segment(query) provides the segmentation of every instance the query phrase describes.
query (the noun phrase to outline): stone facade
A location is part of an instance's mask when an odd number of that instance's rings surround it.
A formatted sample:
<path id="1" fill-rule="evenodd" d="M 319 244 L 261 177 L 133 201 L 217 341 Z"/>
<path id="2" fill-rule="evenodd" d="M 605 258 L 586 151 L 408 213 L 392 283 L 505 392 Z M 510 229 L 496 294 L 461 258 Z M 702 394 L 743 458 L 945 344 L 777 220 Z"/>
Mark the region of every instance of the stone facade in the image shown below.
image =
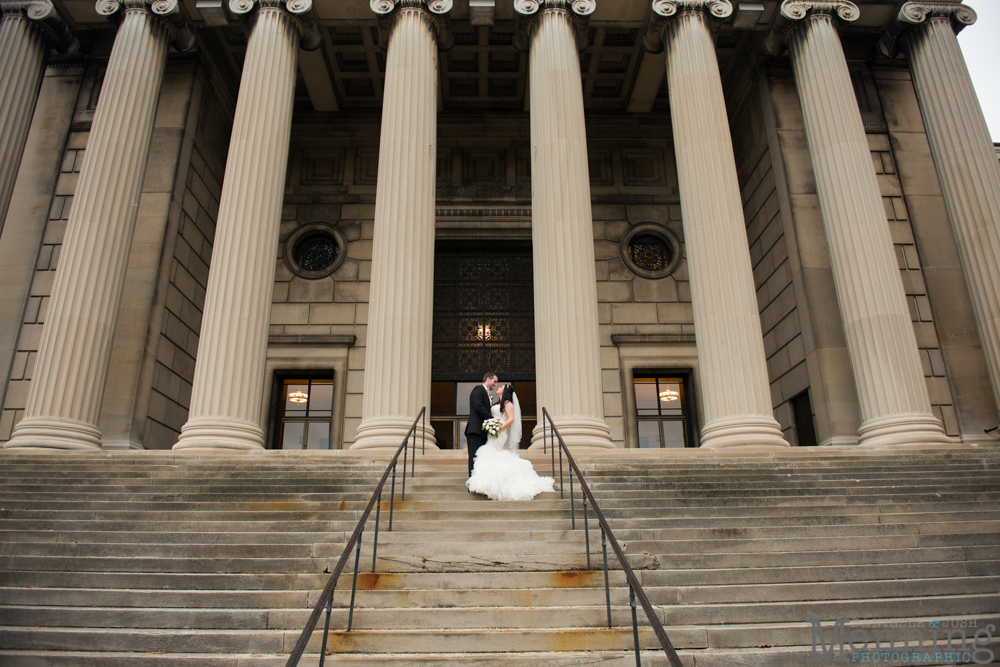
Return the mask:
<path id="1" fill-rule="evenodd" d="M 694 444 L 800 445 L 804 396 L 818 444 L 865 444 L 867 423 L 887 419 L 899 433 L 924 423 L 912 443 L 992 441 L 998 420 L 991 311 L 983 296 L 998 268 L 989 248 L 1000 219 L 972 232 L 973 209 L 991 211 L 994 160 L 944 163 L 942 141 L 923 118 L 949 111 L 921 108 L 908 58 L 943 58 L 961 74 L 946 37 L 906 37 L 968 16 L 926 13 L 925 23 L 910 18 L 917 4 L 831 3 L 825 18 L 796 13 L 797 2 L 768 2 L 753 26 L 737 2 L 661 2 L 656 10 L 624 0 L 605 0 L 568 12 L 557 1 L 497 8 L 494 26 L 471 27 L 466 4 L 440 20 L 446 2 L 397 8 L 388 0 L 376 13 L 339 16 L 270 8 L 295 14 L 279 41 L 294 67 L 292 41 L 320 51 L 299 50 L 297 85 L 280 72 L 252 80 L 293 97 L 290 130 L 270 129 L 288 142 L 287 162 L 262 150 L 258 169 L 236 169 L 273 111 L 239 117 L 242 53 L 259 22 L 214 27 L 193 12 L 148 18 L 177 47 L 189 31 L 198 36 L 193 54 L 166 54 L 142 176 L 121 291 L 108 311 L 113 333 L 100 374 L 99 417 L 83 419 L 32 393 L 68 223 L 78 191 L 114 42 L 99 16 L 67 21 L 90 60 L 51 52 L 44 71 L 0 235 L 0 442 L 18 446 L 15 430 L 27 412 L 48 426 L 98 433 L 103 448 L 171 448 L 192 416 L 196 368 L 226 365 L 206 376 L 195 429 L 247 423 L 275 448 L 280 380 L 290 374 L 333 374 L 330 447 L 385 446 L 428 400 L 432 311 L 417 285 L 433 267 L 432 244 L 515 243 L 534 251 L 537 398 L 578 446 L 638 447 L 634 378 L 654 368 L 689 374 Z M 923 386 L 899 379 L 883 388 L 875 372 L 898 378 L 845 332 L 845 313 L 865 340 L 881 341 L 881 293 L 867 242 L 847 241 L 850 262 L 830 244 L 837 229 L 829 201 L 853 202 L 836 178 L 872 178 L 882 206 L 865 214 L 883 220 L 891 271 L 878 280 L 900 283 Z M 406 46 L 426 62 L 413 72 L 445 83 L 425 99 L 430 148 L 414 149 L 415 109 L 392 116 L 381 105 L 417 94 L 391 90 L 384 47 L 407 30 L 425 30 Z M 856 101 L 823 120 L 809 115 L 808 65 L 839 58 Z M 235 188 L 235 207 L 265 185 L 277 192 L 280 219 L 248 224 L 250 212 L 229 213 L 226 269 L 212 262 L 225 187 Z M 816 137 L 852 114 L 871 162 L 834 178 Z M 623 239 L 650 229 L 673 241 L 680 256 L 666 276 L 646 276 L 623 257 Z M 335 270 L 319 276 L 297 268 L 292 243 L 310 230 L 325 230 L 342 245 Z M 673 100 L 702 65 L 719 69 L 724 106 L 700 89 Z M 981 174 L 983 193 L 968 207 L 940 171 Z M 274 262 L 270 304 L 239 305 L 239 287 L 268 274 Z M 813 55 L 803 21 L 822 22 L 843 47 Z M 66 360 L 46 369 L 51 386 L 67 386 L 78 365 Z M 418 207 L 433 208 L 433 237 L 416 231 Z M 242 326 L 267 333 L 264 356 L 252 351 Z M 970 260 L 967 235 L 979 233 L 981 254 Z M 241 262 L 251 243 L 265 263 Z M 717 222 L 726 215 L 739 234 L 726 236 Z M 220 272 L 214 300 L 208 298 L 212 272 Z M 79 333 L 97 353 L 83 316 Z M 871 306 L 857 306 L 859 294 L 871 292 Z M 203 342 L 207 316 L 217 332 Z M 916 408 L 898 408 L 897 390 Z M 745 308 L 754 326 L 738 326 Z M 550 87 L 560 93 L 539 109 Z M 418 385 L 406 370 L 421 367 Z M 400 22 L 404 8 L 418 23 Z M 208 434 L 190 439 L 204 449 Z M 556 114 L 558 99 L 574 101 Z M 702 38 L 709 47 L 692 59 Z"/>

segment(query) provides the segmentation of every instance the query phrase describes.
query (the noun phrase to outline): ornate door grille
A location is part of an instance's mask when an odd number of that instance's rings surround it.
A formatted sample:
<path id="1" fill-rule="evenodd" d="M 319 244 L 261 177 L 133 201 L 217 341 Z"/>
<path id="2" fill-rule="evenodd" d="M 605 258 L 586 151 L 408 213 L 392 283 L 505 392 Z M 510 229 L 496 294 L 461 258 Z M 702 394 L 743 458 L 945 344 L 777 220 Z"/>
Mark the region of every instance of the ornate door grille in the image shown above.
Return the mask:
<path id="1" fill-rule="evenodd" d="M 491 248 L 487 249 L 438 249 L 435 260 L 433 354 L 433 381 L 478 381 L 486 370 L 497 372 L 504 381 L 535 381 L 532 255 L 530 249 Z"/>

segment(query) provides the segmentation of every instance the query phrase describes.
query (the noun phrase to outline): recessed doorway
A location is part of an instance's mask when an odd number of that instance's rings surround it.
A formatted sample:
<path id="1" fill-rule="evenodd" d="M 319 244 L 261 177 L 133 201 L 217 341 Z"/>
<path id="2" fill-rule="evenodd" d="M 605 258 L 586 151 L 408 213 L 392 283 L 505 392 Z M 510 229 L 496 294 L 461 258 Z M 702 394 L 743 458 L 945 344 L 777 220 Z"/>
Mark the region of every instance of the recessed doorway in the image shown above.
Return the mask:
<path id="1" fill-rule="evenodd" d="M 466 446 L 464 432 L 469 412 L 469 394 L 487 371 L 495 372 L 503 383 L 513 383 L 521 405 L 524 433 L 529 435 L 520 444 L 525 449 L 530 443 L 530 433 L 536 423 L 534 321 L 532 255 L 530 243 L 521 241 L 440 241 L 436 249 L 435 266 L 431 420 L 439 446 L 443 449 L 462 449 Z"/>

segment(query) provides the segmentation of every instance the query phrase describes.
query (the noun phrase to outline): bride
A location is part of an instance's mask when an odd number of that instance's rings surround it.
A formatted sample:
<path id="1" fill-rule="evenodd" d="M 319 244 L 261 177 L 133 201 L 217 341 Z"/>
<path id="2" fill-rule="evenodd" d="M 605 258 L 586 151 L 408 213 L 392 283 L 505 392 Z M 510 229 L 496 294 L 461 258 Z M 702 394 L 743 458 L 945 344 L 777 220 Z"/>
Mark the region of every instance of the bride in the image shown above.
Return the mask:
<path id="1" fill-rule="evenodd" d="M 501 421 L 501 431 L 495 436 L 490 435 L 486 443 L 477 450 L 472 474 L 466 483 L 467 488 L 473 492 L 485 495 L 494 500 L 529 500 L 541 492 L 553 490 L 554 478 L 537 476 L 529 460 L 521 459 L 518 452 L 522 433 L 519 401 L 512 385 L 508 384 L 496 390 L 500 401 L 491 408 L 491 415 Z"/>

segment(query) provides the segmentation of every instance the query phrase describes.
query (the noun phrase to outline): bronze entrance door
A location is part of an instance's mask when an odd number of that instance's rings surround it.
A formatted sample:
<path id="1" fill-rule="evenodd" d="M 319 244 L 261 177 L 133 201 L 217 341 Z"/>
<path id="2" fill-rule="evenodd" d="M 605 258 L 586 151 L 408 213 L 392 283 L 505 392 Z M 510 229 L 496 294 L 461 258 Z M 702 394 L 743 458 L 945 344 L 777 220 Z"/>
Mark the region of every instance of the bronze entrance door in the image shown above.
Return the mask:
<path id="1" fill-rule="evenodd" d="M 532 254 L 530 245 L 522 242 L 492 242 L 485 243 L 439 243 L 436 250 L 435 265 L 431 421 L 441 449 L 464 448 L 464 430 L 467 417 L 469 393 L 487 371 L 496 372 L 502 382 L 514 383 L 522 409 L 524 432 L 522 447 L 530 445 L 530 434 L 536 422 L 534 320 Z"/>

